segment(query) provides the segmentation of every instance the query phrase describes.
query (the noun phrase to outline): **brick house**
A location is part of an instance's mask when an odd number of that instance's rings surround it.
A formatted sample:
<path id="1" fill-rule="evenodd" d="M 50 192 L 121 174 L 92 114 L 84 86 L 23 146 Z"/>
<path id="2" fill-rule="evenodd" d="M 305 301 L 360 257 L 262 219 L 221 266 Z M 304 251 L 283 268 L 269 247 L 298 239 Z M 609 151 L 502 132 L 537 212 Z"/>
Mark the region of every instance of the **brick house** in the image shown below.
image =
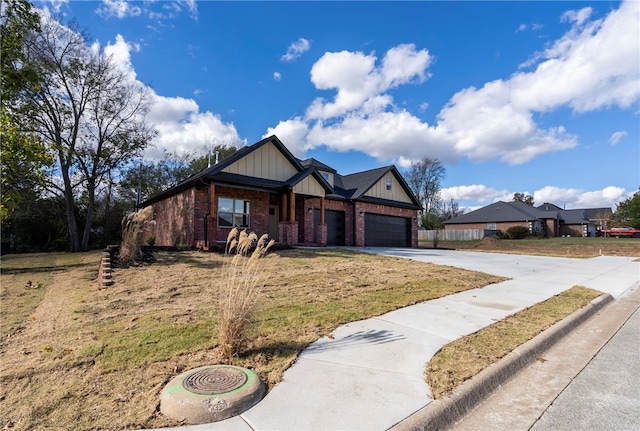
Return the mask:
<path id="1" fill-rule="evenodd" d="M 229 157 L 142 203 L 139 207 L 153 206 L 155 224 L 145 236 L 155 236 L 155 244 L 161 246 L 181 245 L 207 249 L 214 245 L 223 245 L 231 228 L 236 227 L 261 234 L 266 233 L 278 242 L 290 245 L 328 245 L 417 247 L 417 212 L 421 207 L 394 165 L 342 176 L 334 169 L 314 159 L 300 160 L 294 157 L 275 135 L 239 150 Z"/>
<path id="2" fill-rule="evenodd" d="M 513 226 L 524 226 L 528 228 L 530 233 L 542 236 L 551 237 L 568 235 L 573 236 L 595 236 L 597 230 L 608 220 L 612 213 L 611 208 L 595 208 L 566 210 L 550 203 L 544 203 L 536 207 L 519 201 L 505 202 L 499 201 L 444 222 L 445 230 L 466 229 L 483 229 L 491 231 L 504 231 Z"/>

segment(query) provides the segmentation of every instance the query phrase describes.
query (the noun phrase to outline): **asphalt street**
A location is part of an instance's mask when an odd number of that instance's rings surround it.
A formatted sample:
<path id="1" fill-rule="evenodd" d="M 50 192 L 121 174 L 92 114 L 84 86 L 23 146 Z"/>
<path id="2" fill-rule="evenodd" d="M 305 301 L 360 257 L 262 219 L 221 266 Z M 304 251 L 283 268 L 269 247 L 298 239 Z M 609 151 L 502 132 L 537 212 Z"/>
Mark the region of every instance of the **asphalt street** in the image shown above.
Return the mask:
<path id="1" fill-rule="evenodd" d="M 629 319 L 592 360 L 572 381 L 550 406 L 532 427 L 531 431 L 556 430 L 640 430 L 640 313 L 637 309 Z"/>

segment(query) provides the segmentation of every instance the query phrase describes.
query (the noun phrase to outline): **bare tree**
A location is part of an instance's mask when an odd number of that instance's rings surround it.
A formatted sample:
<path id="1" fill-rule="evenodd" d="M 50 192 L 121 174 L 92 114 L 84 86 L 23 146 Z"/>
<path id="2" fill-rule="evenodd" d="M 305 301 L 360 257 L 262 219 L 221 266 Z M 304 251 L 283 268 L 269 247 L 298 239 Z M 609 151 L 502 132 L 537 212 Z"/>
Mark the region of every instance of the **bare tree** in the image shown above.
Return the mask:
<path id="1" fill-rule="evenodd" d="M 32 93 L 31 98 L 37 107 L 34 116 L 38 132 L 44 140 L 52 142 L 56 153 L 62 184 L 56 188 L 64 195 L 67 221 L 72 251 L 88 250 L 93 217 L 96 191 L 106 174 L 132 158 L 138 156 L 149 143 L 154 133 L 143 120 L 147 110 L 147 92 L 145 88 L 127 75 L 109 56 L 97 49 L 88 46 L 84 35 L 74 28 L 66 27 L 49 17 L 43 16 L 41 20 L 41 32 L 31 34 L 26 41 L 27 54 L 31 62 L 40 65 L 42 80 L 39 90 Z M 76 218 L 76 194 L 80 188 L 86 195 L 86 219 L 81 239 Z"/>
<path id="2" fill-rule="evenodd" d="M 405 174 L 407 183 L 424 209 L 421 219 L 422 226 L 429 228 L 433 228 L 438 226 L 430 226 L 434 220 L 439 220 L 438 215 L 441 205 L 441 198 L 440 194 L 442 181 L 446 176 L 446 170 L 439 160 L 426 157 L 418 162 L 414 162 Z"/>
<path id="3" fill-rule="evenodd" d="M 441 216 L 442 220 L 449 220 L 464 214 L 465 211 L 459 207 L 459 203 L 455 200 L 452 197 L 449 202 L 443 202 L 442 207 Z"/>
<path id="4" fill-rule="evenodd" d="M 533 206 L 534 204 L 534 199 L 532 195 L 521 193 L 515 193 L 514 192 L 513 201 L 519 201 L 527 204 Z"/>

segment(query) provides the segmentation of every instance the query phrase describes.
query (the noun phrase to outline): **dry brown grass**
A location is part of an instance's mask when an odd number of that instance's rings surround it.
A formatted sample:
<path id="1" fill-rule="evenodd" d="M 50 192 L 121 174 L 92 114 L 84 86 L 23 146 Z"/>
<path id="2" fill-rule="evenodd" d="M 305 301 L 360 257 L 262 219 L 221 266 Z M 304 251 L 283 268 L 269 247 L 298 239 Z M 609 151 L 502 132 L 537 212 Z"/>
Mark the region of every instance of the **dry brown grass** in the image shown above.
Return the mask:
<path id="1" fill-rule="evenodd" d="M 8 255 L 2 257 L 1 332 L 3 342 L 0 353 L 0 426 L 20 430 L 116 430 L 173 426 L 178 425 L 158 413 L 159 393 L 168 381 L 182 370 L 223 362 L 223 357 L 212 334 L 219 323 L 217 283 L 224 283 L 224 258 L 221 254 L 186 251 L 182 252 L 157 252 L 155 264 L 114 270 L 115 286 L 97 291 L 95 281 L 101 253 L 30 255 Z M 254 324 L 250 329 L 245 353 L 233 359 L 233 363 L 253 369 L 272 387 L 305 347 L 341 324 L 377 315 L 403 306 L 500 281 L 499 277 L 408 260 L 333 249 L 304 250 L 294 249 L 268 253 L 262 261 L 265 278 Z M 42 282 L 40 289 L 26 289 L 28 280 Z"/>
<path id="2" fill-rule="evenodd" d="M 617 256 L 640 257 L 640 239 L 633 238 L 573 237 L 566 237 L 513 240 L 501 240 L 488 237 L 481 241 L 440 241 L 438 247 L 462 250 L 523 254 L 536 255 L 544 255 L 564 257 L 587 258 L 603 255 L 608 256 Z M 432 247 L 432 242 L 421 242 L 420 246 L 427 248 Z"/>

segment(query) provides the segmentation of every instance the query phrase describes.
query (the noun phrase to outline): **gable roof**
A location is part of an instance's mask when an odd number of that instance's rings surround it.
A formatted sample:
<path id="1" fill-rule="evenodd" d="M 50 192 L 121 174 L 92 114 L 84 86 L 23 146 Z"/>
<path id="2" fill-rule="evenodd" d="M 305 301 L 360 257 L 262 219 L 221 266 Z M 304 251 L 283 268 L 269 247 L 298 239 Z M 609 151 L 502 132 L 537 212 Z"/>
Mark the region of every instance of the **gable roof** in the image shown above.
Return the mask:
<path id="1" fill-rule="evenodd" d="M 293 188 L 311 175 L 324 189 L 327 197 L 331 199 L 356 200 L 368 201 L 409 208 L 421 209 L 420 205 L 401 175 L 393 165 L 343 176 L 339 175 L 335 169 L 312 158 L 300 160 L 295 157 L 276 136 L 272 135 L 250 146 L 243 147 L 228 157 L 213 165 L 189 177 L 175 186 L 141 203 L 140 207 L 146 206 L 199 184 L 216 184 L 232 186 L 240 186 L 253 189 L 278 192 L 284 192 Z M 277 180 L 246 175 L 230 172 L 228 168 L 270 142 L 291 165 L 296 173 L 286 180 Z M 411 203 L 387 200 L 365 196 L 367 192 L 382 178 L 390 172 L 393 174 L 410 199 Z M 334 183 L 333 188 L 319 171 L 330 172 L 334 174 Z"/>
<path id="2" fill-rule="evenodd" d="M 606 213 L 606 209 L 611 213 L 610 208 L 577 209 L 565 210 L 554 204 L 547 203 L 534 207 L 523 202 L 517 201 L 505 202 L 499 201 L 489 205 L 462 215 L 444 222 L 444 224 L 480 223 L 499 222 L 516 222 L 553 219 L 558 220 L 565 224 L 582 224 L 589 223 L 591 219 L 590 215 Z"/>
<path id="3" fill-rule="evenodd" d="M 343 176 L 338 174 L 334 175 L 334 190 L 336 195 L 347 200 L 356 200 L 373 203 L 386 204 L 393 202 L 393 205 L 398 206 L 415 209 L 421 209 L 422 207 L 419 203 L 401 175 L 395 166 L 390 166 L 382 167 Z M 410 203 L 405 203 L 398 201 L 391 201 L 366 195 L 377 183 L 389 173 L 395 177 L 402 189 L 410 199 Z"/>
<path id="4" fill-rule="evenodd" d="M 538 218 L 536 214 L 537 210 L 532 206 L 519 202 L 510 202 L 498 201 L 489 205 L 454 218 L 444 222 L 444 224 L 453 224 L 472 223 L 505 222 L 531 220 L 532 221 Z M 518 203 L 523 204 L 518 206 Z"/>

